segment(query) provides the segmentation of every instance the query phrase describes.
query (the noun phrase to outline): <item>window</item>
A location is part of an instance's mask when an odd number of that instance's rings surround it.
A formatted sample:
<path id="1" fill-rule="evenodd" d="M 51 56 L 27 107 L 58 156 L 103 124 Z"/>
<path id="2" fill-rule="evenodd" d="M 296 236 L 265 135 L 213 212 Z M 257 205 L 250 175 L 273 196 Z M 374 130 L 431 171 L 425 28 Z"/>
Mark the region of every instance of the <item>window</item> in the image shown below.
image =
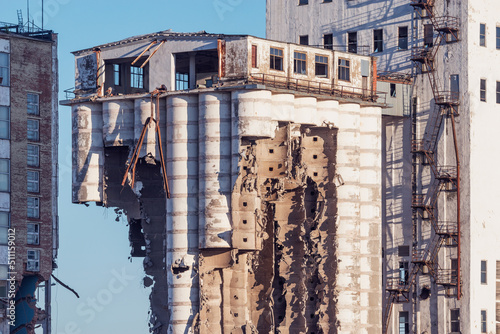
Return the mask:
<path id="1" fill-rule="evenodd" d="M 499 104 L 500 104 L 500 81 L 497 81 L 496 84 L 496 103 Z"/>
<path id="2" fill-rule="evenodd" d="M 374 32 L 373 39 L 374 37 L 374 53 L 383 52 L 383 30 L 381 29 L 375 29 Z"/>
<path id="3" fill-rule="evenodd" d="M 401 257 L 405 257 L 410 255 L 410 247 L 407 245 L 401 245 L 403 246 L 398 246 L 398 255 Z"/>
<path id="4" fill-rule="evenodd" d="M 390 85 L 390 96 L 394 98 L 395 98 L 397 94 L 396 92 L 397 92 L 396 88 L 396 84 L 392 83 Z"/>
<path id="5" fill-rule="evenodd" d="M 27 200 L 27 217 L 32 218 L 39 218 L 40 214 L 39 213 L 39 198 L 33 197 L 29 197 L 28 195 Z"/>
<path id="6" fill-rule="evenodd" d="M 456 258 L 452 258 L 451 261 L 451 274 L 454 278 L 455 277 L 458 275 L 458 259 Z"/>
<path id="7" fill-rule="evenodd" d="M 348 35 L 348 52 L 355 53 L 357 53 L 357 32 L 349 32 Z"/>
<path id="8" fill-rule="evenodd" d="M 8 212 L 0 211 L 0 245 L 7 245 L 8 239 L 8 229 L 10 226 L 10 215 Z"/>
<path id="9" fill-rule="evenodd" d="M 133 88 L 137 88 L 141 89 L 144 88 L 143 77 L 143 69 L 138 67 L 133 66 L 132 65 L 130 69 L 131 77 L 131 87 Z"/>
<path id="10" fill-rule="evenodd" d="M 500 27 L 496 27 L 496 49 L 500 50 Z"/>
<path id="11" fill-rule="evenodd" d="M 350 81 L 350 61 L 345 59 L 339 58 L 338 61 L 338 78 L 339 80 Z"/>
<path id="12" fill-rule="evenodd" d="M 450 326 L 451 332 L 459 333 L 460 331 L 460 309 L 450 309 Z"/>
<path id="13" fill-rule="evenodd" d="M 0 86 L 9 86 L 10 77 L 9 72 L 10 68 L 9 59 L 9 54 L 1 52 L 0 53 Z"/>
<path id="14" fill-rule="evenodd" d="M 258 67 L 257 62 L 257 47 L 256 45 L 252 45 L 252 66 L 253 68 L 257 68 Z"/>
<path id="15" fill-rule="evenodd" d="M 0 106 L 0 139 L 9 139 L 10 137 L 10 108 L 5 106 Z"/>
<path id="16" fill-rule="evenodd" d="M 332 0 L 324 0 L 323 3 L 327 3 L 332 2 Z"/>
<path id="17" fill-rule="evenodd" d="M 487 284 L 487 261 L 483 260 L 481 262 L 481 284 Z"/>
<path id="18" fill-rule="evenodd" d="M 39 224 L 29 223 L 27 225 L 27 244 L 32 245 L 39 245 Z"/>
<path id="19" fill-rule="evenodd" d="M 424 26 L 424 47 L 431 48 L 429 47 L 433 47 L 434 37 L 434 29 L 432 24 L 427 24 L 425 25 Z"/>
<path id="20" fill-rule="evenodd" d="M 9 192 L 10 190 L 10 161 L 7 159 L 0 159 L 0 191 L 5 192 Z"/>
<path id="21" fill-rule="evenodd" d="M 31 167 L 39 167 L 39 146 L 30 144 L 28 144 L 27 147 L 27 165 Z"/>
<path id="22" fill-rule="evenodd" d="M 176 75 L 176 90 L 185 90 L 189 89 L 189 76 L 188 74 L 180 73 L 177 72 Z"/>
<path id="23" fill-rule="evenodd" d="M 283 50 L 281 49 L 274 48 L 270 48 L 270 68 L 276 70 L 283 71 Z"/>
<path id="24" fill-rule="evenodd" d="M 7 280 L 9 278 L 8 273 L 9 272 L 8 265 L 0 265 L 0 280 Z M 0 297 L 4 297 L 5 296 L 0 296 Z"/>
<path id="25" fill-rule="evenodd" d="M 27 122 L 27 136 L 28 140 L 35 141 L 39 141 L 39 122 L 38 120 L 28 119 Z"/>
<path id="26" fill-rule="evenodd" d="M 409 316 L 408 312 L 399 312 L 399 334 L 409 334 Z"/>
<path id="27" fill-rule="evenodd" d="M 40 269 L 40 251 L 38 250 L 32 250 L 28 249 L 27 251 L 28 255 L 26 271 L 38 272 Z"/>
<path id="28" fill-rule="evenodd" d="M 307 5 L 308 4 L 308 0 L 299 0 L 299 5 Z"/>
<path id="29" fill-rule="evenodd" d="M 307 73 L 306 64 L 306 54 L 304 53 L 298 52 L 294 52 L 294 73 L 299 74 L 305 74 Z"/>
<path id="30" fill-rule="evenodd" d="M 481 310 L 481 333 L 487 333 L 487 311 L 485 310 Z"/>
<path id="31" fill-rule="evenodd" d="M 304 35 L 299 37 L 299 44 L 304 45 L 309 45 L 309 40 L 308 35 Z"/>
<path id="32" fill-rule="evenodd" d="M 121 65 L 119 64 L 113 64 L 114 81 L 114 85 L 117 86 L 121 86 Z"/>
<path id="33" fill-rule="evenodd" d="M 28 192 L 37 193 L 39 192 L 39 172 L 37 171 L 32 171 L 28 170 L 27 173 L 27 190 Z"/>
<path id="34" fill-rule="evenodd" d="M 315 75 L 319 77 L 328 77 L 328 58 L 329 57 L 316 55 L 315 58 Z"/>
<path id="35" fill-rule="evenodd" d="M 408 283 L 408 276 L 409 263 L 406 261 L 402 261 L 401 263 L 400 261 L 399 272 L 400 284 L 403 285 L 409 284 Z"/>
<path id="36" fill-rule="evenodd" d="M 38 94 L 28 93 L 27 96 L 27 113 L 30 115 L 39 115 L 39 96 Z"/>
<path id="37" fill-rule="evenodd" d="M 407 50 L 408 48 L 408 27 L 406 26 L 404 27 L 398 27 L 398 50 Z"/>
<path id="38" fill-rule="evenodd" d="M 325 34 L 323 37 L 323 44 L 325 49 L 333 49 L 333 34 Z"/>
<path id="39" fill-rule="evenodd" d="M 486 79 L 481 79 L 480 82 L 480 101 L 485 102 L 486 102 Z"/>
<path id="40" fill-rule="evenodd" d="M 480 26 L 480 46 L 486 46 L 486 24 L 481 23 Z"/>

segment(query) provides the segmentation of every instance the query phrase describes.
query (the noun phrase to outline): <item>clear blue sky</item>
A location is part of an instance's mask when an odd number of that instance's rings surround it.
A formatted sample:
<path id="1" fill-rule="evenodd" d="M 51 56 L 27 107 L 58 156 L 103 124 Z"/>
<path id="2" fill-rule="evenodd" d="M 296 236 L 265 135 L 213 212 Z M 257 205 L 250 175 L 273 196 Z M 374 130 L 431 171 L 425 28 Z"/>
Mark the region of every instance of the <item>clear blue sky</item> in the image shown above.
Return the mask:
<path id="1" fill-rule="evenodd" d="M 58 265 L 55 275 L 80 293 L 80 300 L 70 292 L 57 285 L 53 290 L 53 333 L 62 334 L 148 334 L 149 289 L 144 289 L 141 284 L 143 276 L 142 259 L 134 259 L 131 264 L 128 259 L 130 252 L 125 217 L 118 223 L 113 209 L 103 209 L 93 205 L 89 207 L 71 204 L 71 131 L 70 108 L 60 106 L 59 113 L 60 128 L 59 149 L 60 183 L 59 199 L 60 243 Z M 69 52 L 136 35 L 171 29 L 178 32 L 193 32 L 203 30 L 213 33 L 247 34 L 265 38 L 265 0 L 186 0 L 182 1 L 164 0 L 159 1 L 77 0 L 44 0 L 45 6 L 44 26 L 59 34 L 59 74 L 60 91 L 74 86 L 74 58 Z M 25 20 L 27 19 L 27 0 L 0 0 L 0 21 L 17 23 L 17 9 L 22 9 Z M 41 0 L 30 0 L 30 19 L 34 19 L 36 25 L 41 25 Z M 65 99 L 64 94 L 60 93 L 60 99 Z"/>

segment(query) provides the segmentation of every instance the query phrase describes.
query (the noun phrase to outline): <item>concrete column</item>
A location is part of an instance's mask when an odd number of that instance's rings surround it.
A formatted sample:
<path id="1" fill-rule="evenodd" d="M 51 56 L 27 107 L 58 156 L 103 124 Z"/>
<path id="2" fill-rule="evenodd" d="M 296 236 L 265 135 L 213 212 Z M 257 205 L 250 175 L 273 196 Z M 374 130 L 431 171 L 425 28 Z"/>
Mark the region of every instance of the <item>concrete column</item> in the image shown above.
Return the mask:
<path id="1" fill-rule="evenodd" d="M 294 106 L 295 98 L 293 94 L 272 94 L 272 112 L 271 116 L 273 121 L 290 122 L 294 120 Z"/>
<path id="2" fill-rule="evenodd" d="M 189 89 L 195 89 L 196 87 L 196 53 L 192 53 L 190 54 L 189 63 Z"/>
<path id="3" fill-rule="evenodd" d="M 294 122 L 304 124 L 317 124 L 317 99 L 312 97 L 296 97 L 294 101 L 295 107 L 295 113 Z"/>
<path id="4" fill-rule="evenodd" d="M 274 133 L 278 123 L 271 120 L 272 100 L 271 101 L 272 95 L 270 91 L 261 90 L 257 91 L 251 91 L 245 90 L 243 91 L 233 91 L 232 96 L 232 103 L 233 115 L 237 117 L 239 137 L 274 138 Z"/>
<path id="5" fill-rule="evenodd" d="M 117 101 L 107 101 L 103 103 L 103 126 L 104 146 L 128 146 L 133 147 L 134 143 L 134 102 L 129 100 L 119 100 Z"/>
<path id="6" fill-rule="evenodd" d="M 317 111 L 318 125 L 330 124 L 336 127 L 339 119 L 339 102 L 334 100 L 323 100 L 317 102 Z"/>
<path id="7" fill-rule="evenodd" d="M 199 248 L 231 248 L 231 233 L 232 227 L 230 215 L 232 184 L 231 179 L 232 170 L 231 119 L 231 93 L 211 93 L 199 94 L 199 200 L 200 205 L 199 230 Z"/>
<path id="8" fill-rule="evenodd" d="M 170 321 L 168 332 L 174 334 L 186 333 L 191 327 L 194 315 L 198 313 L 199 305 L 198 256 L 198 97 L 194 95 L 171 96 L 167 100 L 167 137 L 167 171 L 171 194 L 171 198 L 167 202 L 167 251 L 166 255 L 168 288 L 168 308 L 170 312 Z"/>
<path id="9" fill-rule="evenodd" d="M 337 290 L 338 300 L 336 306 L 338 310 L 337 318 L 342 329 L 339 333 L 360 333 L 360 260 L 359 256 L 360 250 L 360 129 L 360 104 L 339 104 L 338 129 L 338 143 L 336 172 L 342 182 L 338 181 L 337 195 L 338 203 L 337 226 L 337 257 L 338 261 Z"/>
<path id="10" fill-rule="evenodd" d="M 99 202 L 103 202 L 103 130 L 102 105 L 98 103 L 90 103 L 86 104 L 75 104 L 72 108 L 72 114 L 73 124 L 72 129 L 73 171 L 72 198 L 74 203 L 79 203 L 91 201 Z"/>
<path id="11" fill-rule="evenodd" d="M 382 272 L 381 249 L 382 245 L 381 192 L 381 108 L 375 107 L 362 107 L 360 114 L 360 241 L 360 315 L 361 327 L 360 332 L 365 333 L 382 332 L 382 307 L 384 292 L 382 288 Z"/>
<path id="12" fill-rule="evenodd" d="M 134 138 L 136 143 L 138 142 L 145 123 L 151 115 L 151 107 L 152 103 L 150 98 L 143 98 L 134 100 L 134 113 L 135 117 L 134 122 Z M 139 157 L 142 158 L 150 153 L 153 157 L 157 157 L 156 150 L 156 140 L 155 125 L 153 121 L 149 126 L 146 133 L 144 138 L 143 143 Z M 155 108 L 153 104 L 153 115 L 155 115 Z"/>

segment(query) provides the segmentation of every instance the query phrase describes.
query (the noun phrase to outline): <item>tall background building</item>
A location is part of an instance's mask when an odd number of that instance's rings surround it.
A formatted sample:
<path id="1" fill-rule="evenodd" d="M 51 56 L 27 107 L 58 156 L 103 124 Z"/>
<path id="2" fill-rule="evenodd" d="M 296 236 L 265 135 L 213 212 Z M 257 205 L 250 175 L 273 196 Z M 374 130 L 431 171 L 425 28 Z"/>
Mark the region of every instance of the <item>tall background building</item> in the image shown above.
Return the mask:
<path id="1" fill-rule="evenodd" d="M 20 24 L 0 23 L 0 300 L 0 333 L 34 333 L 34 329 L 37 324 L 43 324 L 44 333 L 50 333 L 50 300 L 51 276 L 57 255 L 58 243 L 57 191 L 58 97 L 57 35 L 50 31 L 45 31 L 30 25 L 24 26 L 20 17 Z M 41 286 L 45 287 L 39 297 L 34 296 L 36 289 Z"/>
<path id="2" fill-rule="evenodd" d="M 377 56 L 380 79 L 389 82 L 410 77 L 411 93 L 402 104 L 412 109 L 408 118 L 383 117 L 383 217 L 384 248 L 382 253 L 386 296 L 384 307 L 384 333 L 500 333 L 500 302 L 500 252 L 497 246 L 500 240 L 498 196 L 495 186 L 500 182 L 495 173 L 499 151 L 491 142 L 500 111 L 500 71 L 495 67 L 500 57 L 500 22 L 495 14 L 500 5 L 494 0 L 477 1 L 405 0 L 371 2 L 355 0 L 335 1 L 305 0 L 292 1 L 267 0 L 267 38 L 314 45 Z"/>

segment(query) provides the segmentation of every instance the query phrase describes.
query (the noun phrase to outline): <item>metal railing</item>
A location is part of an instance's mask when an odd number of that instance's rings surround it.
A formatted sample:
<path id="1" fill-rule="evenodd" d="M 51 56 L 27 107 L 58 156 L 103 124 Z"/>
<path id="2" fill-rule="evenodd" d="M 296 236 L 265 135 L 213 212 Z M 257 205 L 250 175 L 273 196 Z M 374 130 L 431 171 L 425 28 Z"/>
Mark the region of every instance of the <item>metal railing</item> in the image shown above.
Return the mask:
<path id="1" fill-rule="evenodd" d="M 364 101 L 377 102 L 382 104 L 386 104 L 386 92 L 380 92 L 362 88 L 322 82 L 295 78 L 289 78 L 284 76 L 261 73 L 249 74 L 248 82 L 263 84 L 278 88 L 293 90 L 310 94 L 328 95 L 343 98 L 356 99 L 360 99 Z"/>
<path id="2" fill-rule="evenodd" d="M 459 97 L 459 92 L 451 91 L 437 91 L 436 94 L 435 100 L 436 104 L 457 105 L 459 104 L 459 100 L 460 96 Z"/>

